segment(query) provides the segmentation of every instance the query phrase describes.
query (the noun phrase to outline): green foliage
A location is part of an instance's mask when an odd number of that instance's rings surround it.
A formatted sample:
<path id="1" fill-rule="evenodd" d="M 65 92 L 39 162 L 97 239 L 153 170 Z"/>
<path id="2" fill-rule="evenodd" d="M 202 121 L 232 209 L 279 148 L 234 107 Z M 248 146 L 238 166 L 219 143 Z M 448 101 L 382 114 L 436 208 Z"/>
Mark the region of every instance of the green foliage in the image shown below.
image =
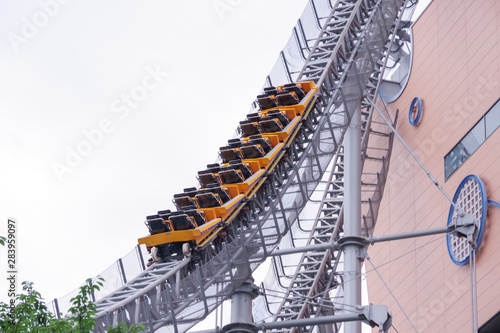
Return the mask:
<path id="1" fill-rule="evenodd" d="M 128 327 L 125 322 L 121 321 L 119 325 L 108 327 L 108 333 L 133 333 L 144 332 L 146 327 L 142 324 L 138 325 L 132 325 Z"/>
<path id="2" fill-rule="evenodd" d="M 40 328 L 40 333 L 58 333 L 62 332 L 66 333 L 71 332 L 75 332 L 72 325 L 71 321 L 67 318 L 53 318 L 49 321 L 49 325 L 46 327 Z"/>
<path id="3" fill-rule="evenodd" d="M 72 306 L 68 311 L 68 315 L 63 318 L 55 318 L 53 314 L 49 311 L 40 293 L 35 290 L 32 282 L 22 282 L 22 293 L 15 296 L 17 305 L 13 304 L 7 304 L 0 302 L 0 332 L 5 333 L 22 333 L 26 332 L 47 333 L 87 333 L 92 332 L 95 324 L 96 305 L 91 299 L 94 292 L 99 290 L 103 285 L 104 279 L 99 277 L 95 280 L 87 279 L 85 284 L 81 286 L 78 295 L 71 299 Z M 108 333 L 133 333 L 144 332 L 146 326 L 142 325 L 131 325 L 129 328 L 125 322 L 120 322 L 119 325 L 108 327 Z M 6 238 L 0 235 L 0 245 L 5 245 Z"/>
<path id="4" fill-rule="evenodd" d="M 68 314 L 63 318 L 55 318 L 53 314 L 49 311 L 40 293 L 35 290 L 32 282 L 23 282 L 22 285 L 23 292 L 16 296 L 17 304 L 15 307 L 8 304 L 0 303 L 0 332 L 5 333 L 22 333 L 26 332 L 47 333 L 87 333 L 92 332 L 95 324 L 96 304 L 91 300 L 93 292 L 98 291 L 103 285 L 104 279 L 99 277 L 95 280 L 87 279 L 85 284 L 80 289 L 78 295 L 71 299 L 72 307 L 68 310 Z M 133 333 L 144 332 L 146 326 L 142 325 L 132 325 L 128 327 L 125 322 L 120 322 L 119 325 L 107 328 L 109 333 Z"/>
<path id="5" fill-rule="evenodd" d="M 33 287 L 33 283 L 24 281 L 22 284 L 23 293 L 16 296 L 17 302 L 17 306 L 10 306 L 0 302 L 0 326 L 1 332 L 9 333 L 26 332 L 41 332 L 38 328 L 47 326 L 50 320 L 54 316 L 48 310 L 46 305 L 41 296 Z"/>
<path id="6" fill-rule="evenodd" d="M 73 306 L 67 311 L 70 315 L 69 319 L 73 322 L 74 328 L 74 333 L 84 333 L 91 332 L 95 324 L 96 304 L 91 299 L 91 295 L 102 287 L 104 279 L 100 277 L 94 281 L 91 279 L 87 279 L 86 284 L 81 287 L 78 295 L 70 300 Z"/>

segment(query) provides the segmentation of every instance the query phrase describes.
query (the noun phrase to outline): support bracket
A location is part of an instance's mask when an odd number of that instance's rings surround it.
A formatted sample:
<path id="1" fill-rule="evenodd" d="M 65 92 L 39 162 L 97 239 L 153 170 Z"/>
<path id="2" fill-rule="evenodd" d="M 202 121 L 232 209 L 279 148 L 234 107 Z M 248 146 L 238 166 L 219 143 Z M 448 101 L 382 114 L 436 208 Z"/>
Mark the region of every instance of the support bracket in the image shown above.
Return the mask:
<path id="1" fill-rule="evenodd" d="M 379 326 L 379 332 L 387 332 L 392 325 L 392 312 L 388 311 L 388 307 L 384 305 L 369 305 L 363 307 L 362 312 L 363 316 L 367 319 L 361 320 L 372 327 Z"/>
<path id="2" fill-rule="evenodd" d="M 452 223 L 448 226 L 450 229 L 449 233 L 457 237 L 466 237 L 469 243 L 475 248 L 477 244 L 477 240 L 479 231 L 479 222 L 472 214 L 461 211 L 453 218 Z"/>

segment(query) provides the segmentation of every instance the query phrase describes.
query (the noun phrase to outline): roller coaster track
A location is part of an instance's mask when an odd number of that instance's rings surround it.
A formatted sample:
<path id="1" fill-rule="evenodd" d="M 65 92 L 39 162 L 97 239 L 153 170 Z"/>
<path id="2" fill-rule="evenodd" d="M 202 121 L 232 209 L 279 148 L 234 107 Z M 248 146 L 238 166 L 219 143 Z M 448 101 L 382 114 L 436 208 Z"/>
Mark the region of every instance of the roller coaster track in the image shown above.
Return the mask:
<path id="1" fill-rule="evenodd" d="M 266 308 L 273 321 L 280 321 L 314 317 L 324 315 L 330 315 L 347 310 L 342 304 L 342 293 L 343 279 L 339 266 L 341 258 L 341 251 L 328 245 L 338 241 L 342 235 L 344 184 L 343 146 L 340 145 L 334 156 L 316 218 L 308 231 L 309 235 L 305 246 L 310 249 L 319 248 L 320 250 L 306 252 L 301 255 L 297 264 L 291 265 L 296 268 L 294 274 L 287 274 L 286 259 L 279 255 L 273 257 L 274 274 L 270 274 L 267 281 L 272 280 L 271 287 L 280 286 L 281 292 L 271 291 L 265 298 L 256 300 L 256 308 Z M 377 36 L 380 40 L 362 41 L 354 62 L 356 68 L 360 68 L 359 64 L 362 54 L 372 54 L 377 57 L 370 59 L 375 65 L 372 71 L 357 72 L 359 82 L 368 79 L 369 83 L 361 96 L 362 131 L 362 154 L 361 159 L 363 164 L 362 183 L 362 191 L 363 231 L 366 236 L 371 235 L 376 221 L 378 206 L 382 194 L 390 158 L 393 137 L 389 127 L 384 123 L 372 119 L 373 113 L 372 101 L 376 100 L 387 53 L 385 36 Z M 320 332 L 339 332 L 340 324 L 319 327 Z M 381 17 L 374 16 L 370 24 L 379 25 L 385 20 Z M 392 9 L 392 16 L 399 7 L 385 8 L 381 7 L 381 13 L 387 14 Z M 296 332 L 297 328 L 289 330 L 273 330 L 277 332 Z M 301 331 L 312 331 L 313 327 L 305 327 Z M 265 292 L 267 288 L 263 282 L 262 288 Z M 346 85 L 339 87 L 346 89 Z M 349 102 L 343 99 L 343 103 Z"/>
<path id="2" fill-rule="evenodd" d="M 259 189 L 245 204 L 249 211 L 232 222 L 232 238 L 219 253 L 209 252 L 200 265 L 193 266 L 189 259 L 154 264 L 134 279 L 98 302 L 96 332 L 104 332 L 107 326 L 121 321 L 144 324 L 152 331 L 164 326 L 173 332 L 184 332 L 203 319 L 233 293 L 278 246 L 297 220 L 300 213 L 323 178 L 328 166 L 332 165 L 318 214 L 312 227 L 307 244 L 325 245 L 339 238 L 342 232 L 343 164 L 342 140 L 354 109 L 361 107 L 363 138 L 362 159 L 364 163 L 362 182 L 365 233 L 370 235 L 376 220 L 377 204 L 383 191 L 393 137 L 383 125 L 372 119 L 372 112 L 388 50 L 389 37 L 394 35 L 395 25 L 404 9 L 403 0 L 339 0 L 332 7 L 300 73 L 289 73 L 290 77 L 296 76 L 298 80 L 314 80 L 320 88 L 317 99 L 309 105 L 308 113 L 293 141 L 289 143 L 283 157 L 264 178 Z M 268 295 L 266 299 L 274 321 L 316 316 L 338 310 L 328 305 L 333 291 L 338 290 L 335 297 L 341 297 L 342 276 L 337 272 L 340 259 L 338 251 L 328 248 L 323 251 L 304 253 L 296 267 L 295 273 L 289 276 L 279 273 L 281 256 L 274 259 L 279 282 L 288 289 L 278 304 Z"/>

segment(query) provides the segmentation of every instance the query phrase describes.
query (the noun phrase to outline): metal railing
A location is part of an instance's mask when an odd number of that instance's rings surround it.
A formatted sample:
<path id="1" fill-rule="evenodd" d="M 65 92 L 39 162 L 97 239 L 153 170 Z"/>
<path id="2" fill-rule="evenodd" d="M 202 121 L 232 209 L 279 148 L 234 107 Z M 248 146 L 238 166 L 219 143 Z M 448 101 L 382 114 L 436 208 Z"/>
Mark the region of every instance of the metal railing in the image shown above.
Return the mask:
<path id="1" fill-rule="evenodd" d="M 100 277 L 104 278 L 104 282 L 103 287 L 92 295 L 93 300 L 97 301 L 123 286 L 146 269 L 146 263 L 149 257 L 144 246 L 137 245 L 124 256 L 118 259 L 106 269 L 94 278 Z M 52 300 L 48 305 L 54 315 L 59 318 L 67 313 L 68 310 L 71 306 L 71 299 L 78 294 L 79 288 L 76 289 L 61 297 Z"/>
<path id="2" fill-rule="evenodd" d="M 266 80 L 266 85 L 275 85 L 293 81 L 299 78 L 305 80 L 315 80 L 320 86 L 318 97 L 294 142 L 287 149 L 287 155 L 268 176 L 261 189 L 248 204 L 250 212 L 247 218 L 232 223 L 234 241 L 225 245 L 224 249 L 208 262 L 189 270 L 183 268 L 191 264 L 188 259 L 176 262 L 157 263 L 145 270 L 141 269 L 135 278 L 131 278 L 132 268 L 128 268 L 129 259 L 120 259 L 106 271 L 110 285 L 102 292 L 113 291 L 103 298 L 97 296 L 98 311 L 96 331 L 103 332 L 107 326 L 121 321 L 145 324 L 151 332 L 165 325 L 172 332 L 184 332 L 203 319 L 234 292 L 283 240 L 292 243 L 301 241 L 292 237 L 290 231 L 302 229 L 303 234 L 309 236 L 303 225 L 297 223 L 301 212 L 321 183 L 328 166 L 334 157 L 341 162 L 341 144 L 345 129 L 349 123 L 351 110 L 361 104 L 362 109 L 369 108 L 369 104 L 360 101 L 365 91 L 373 94 L 376 90 L 378 62 L 380 56 L 388 51 L 383 48 L 390 35 L 390 30 L 403 0 L 378 0 L 336 1 L 334 5 L 327 1 L 316 0 L 309 3 L 273 69 Z M 335 272 L 321 263 L 317 272 L 330 274 L 328 283 L 323 283 L 315 291 L 326 293 L 339 281 L 333 277 Z M 296 266 L 277 268 L 283 275 L 279 283 L 291 285 L 297 270 Z M 316 306 L 299 311 L 302 316 L 319 315 L 323 308 Z M 69 299 L 72 294 L 59 299 L 56 303 L 62 312 L 61 300 Z M 364 112 L 364 116 L 369 118 L 369 112 Z M 330 296 L 325 294 L 325 301 Z"/>

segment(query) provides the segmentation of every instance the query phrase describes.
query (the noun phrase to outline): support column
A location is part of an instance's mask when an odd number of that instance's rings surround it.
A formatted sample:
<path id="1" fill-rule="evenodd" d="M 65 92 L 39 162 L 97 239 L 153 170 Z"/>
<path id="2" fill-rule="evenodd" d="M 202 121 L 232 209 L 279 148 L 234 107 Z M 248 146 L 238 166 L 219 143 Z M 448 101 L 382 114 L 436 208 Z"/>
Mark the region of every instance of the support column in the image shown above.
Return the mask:
<path id="1" fill-rule="evenodd" d="M 345 170 L 344 225 L 344 240 L 343 244 L 344 260 L 344 302 L 348 306 L 344 308 L 349 311 L 356 310 L 350 305 L 361 305 L 361 269 L 360 250 L 363 246 L 361 242 L 357 241 L 361 235 L 361 126 L 361 114 L 359 104 L 353 113 L 350 124 L 346 132 L 344 143 Z M 361 321 L 355 322 L 348 322 L 344 324 L 344 332 L 349 333 L 361 333 Z"/>
<path id="2" fill-rule="evenodd" d="M 252 311 L 252 300 L 257 297 L 259 288 L 254 283 L 253 285 L 254 280 L 250 279 L 237 289 L 231 297 L 231 323 L 224 326 L 222 330 L 225 333 L 255 333 L 257 330 L 253 322 Z"/>

